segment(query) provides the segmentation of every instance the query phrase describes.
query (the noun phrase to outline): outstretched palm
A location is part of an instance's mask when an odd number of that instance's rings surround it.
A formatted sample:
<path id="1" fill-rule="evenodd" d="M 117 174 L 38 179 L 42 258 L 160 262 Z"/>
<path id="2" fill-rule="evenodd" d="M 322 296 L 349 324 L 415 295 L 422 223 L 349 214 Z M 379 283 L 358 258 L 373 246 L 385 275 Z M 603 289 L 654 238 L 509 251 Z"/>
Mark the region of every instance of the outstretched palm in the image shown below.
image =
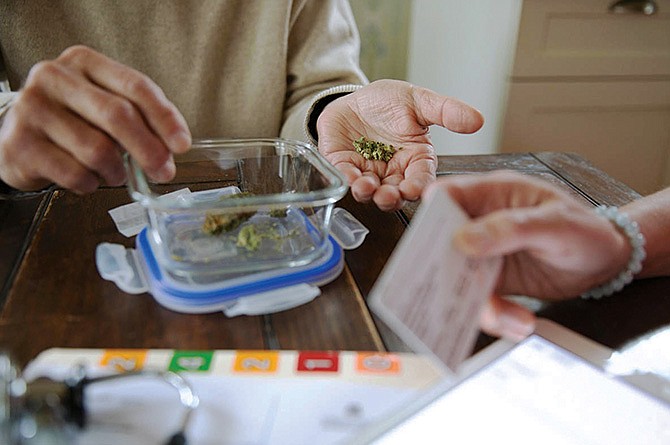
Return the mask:
<path id="1" fill-rule="evenodd" d="M 426 185 L 435 179 L 437 160 L 428 131 L 430 125 L 437 124 L 456 132 L 471 133 L 478 130 L 484 122 L 481 114 L 473 108 L 457 100 L 445 97 L 426 89 L 417 87 L 403 81 L 383 80 L 372 83 L 353 93 L 338 99 L 327 106 L 318 119 L 319 149 L 329 161 L 345 175 L 350 184 L 354 198 L 362 202 L 374 201 L 381 210 L 393 210 L 401 207 L 405 200 L 417 200 Z M 366 159 L 354 150 L 353 141 L 362 136 L 400 148 L 388 162 Z"/>

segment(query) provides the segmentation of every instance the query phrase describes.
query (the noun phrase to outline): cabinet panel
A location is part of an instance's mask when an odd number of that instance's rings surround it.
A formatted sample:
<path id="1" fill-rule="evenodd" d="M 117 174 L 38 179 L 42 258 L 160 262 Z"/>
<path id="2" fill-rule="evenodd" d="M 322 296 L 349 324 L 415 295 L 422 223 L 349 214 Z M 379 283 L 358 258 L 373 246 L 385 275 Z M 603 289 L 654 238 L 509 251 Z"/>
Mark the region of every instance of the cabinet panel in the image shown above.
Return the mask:
<path id="1" fill-rule="evenodd" d="M 516 83 L 511 86 L 503 130 L 501 152 L 569 151 L 580 154 L 611 175 L 644 194 L 670 184 L 670 81 L 653 82 L 555 83 Z"/>
<path id="2" fill-rule="evenodd" d="M 559 76 L 670 76 L 670 0 L 655 0 L 659 10 L 656 14 L 648 16 L 638 13 L 610 13 L 608 8 L 615 0 L 525 0 L 523 4 L 517 50 L 513 73 L 513 77 Z"/>

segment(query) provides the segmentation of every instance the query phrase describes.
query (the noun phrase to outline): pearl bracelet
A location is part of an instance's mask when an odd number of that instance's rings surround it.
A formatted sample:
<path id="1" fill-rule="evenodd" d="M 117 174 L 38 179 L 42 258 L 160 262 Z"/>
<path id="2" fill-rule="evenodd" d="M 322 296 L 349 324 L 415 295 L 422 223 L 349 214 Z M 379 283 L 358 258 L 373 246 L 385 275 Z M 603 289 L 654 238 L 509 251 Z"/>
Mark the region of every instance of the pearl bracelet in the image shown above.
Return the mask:
<path id="1" fill-rule="evenodd" d="M 626 213 L 620 212 L 618 208 L 601 205 L 594 209 L 597 214 L 606 218 L 619 228 L 626 236 L 631 244 L 632 250 L 631 256 L 624 270 L 608 283 L 592 289 L 581 294 L 581 298 L 586 299 L 599 299 L 619 291 L 633 280 L 634 275 L 642 270 L 642 262 L 646 256 L 644 245 L 645 241 L 644 235 L 640 232 L 638 224 L 629 217 Z"/>

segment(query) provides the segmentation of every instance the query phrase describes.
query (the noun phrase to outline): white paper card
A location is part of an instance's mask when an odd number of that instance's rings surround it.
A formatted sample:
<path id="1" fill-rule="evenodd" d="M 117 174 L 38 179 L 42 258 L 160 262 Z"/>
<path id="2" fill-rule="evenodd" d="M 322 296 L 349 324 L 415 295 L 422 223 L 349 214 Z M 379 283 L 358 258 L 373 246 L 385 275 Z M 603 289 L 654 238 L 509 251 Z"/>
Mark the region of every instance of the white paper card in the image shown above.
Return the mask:
<path id="1" fill-rule="evenodd" d="M 373 311 L 409 346 L 417 352 L 433 354 L 454 373 L 458 366 L 470 353 L 478 332 L 480 310 L 495 286 L 502 262 L 500 258 L 481 260 L 469 259 L 452 246 L 452 240 L 455 230 L 464 224 L 469 218 L 445 191 L 437 190 L 428 201 L 422 203 L 392 254 L 371 292 L 369 303 Z"/>

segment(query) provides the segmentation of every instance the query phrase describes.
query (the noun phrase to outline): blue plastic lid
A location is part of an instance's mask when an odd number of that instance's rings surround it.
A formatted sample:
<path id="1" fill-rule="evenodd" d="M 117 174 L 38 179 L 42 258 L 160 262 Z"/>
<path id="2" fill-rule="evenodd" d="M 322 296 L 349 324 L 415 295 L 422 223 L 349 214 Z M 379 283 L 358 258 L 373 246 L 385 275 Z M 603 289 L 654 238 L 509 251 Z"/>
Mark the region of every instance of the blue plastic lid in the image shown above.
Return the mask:
<path id="1" fill-rule="evenodd" d="M 306 265 L 295 267 L 270 270 L 251 274 L 223 274 L 216 276 L 209 275 L 203 276 L 193 275 L 177 276 L 169 273 L 161 267 L 157 260 L 146 227 L 136 236 L 136 245 L 142 267 L 151 293 L 158 302 L 171 309 L 183 312 L 211 312 L 224 309 L 233 301 L 248 296 L 255 295 L 304 283 L 317 286 L 330 282 L 342 272 L 344 262 L 342 248 L 331 236 L 323 255 Z"/>

